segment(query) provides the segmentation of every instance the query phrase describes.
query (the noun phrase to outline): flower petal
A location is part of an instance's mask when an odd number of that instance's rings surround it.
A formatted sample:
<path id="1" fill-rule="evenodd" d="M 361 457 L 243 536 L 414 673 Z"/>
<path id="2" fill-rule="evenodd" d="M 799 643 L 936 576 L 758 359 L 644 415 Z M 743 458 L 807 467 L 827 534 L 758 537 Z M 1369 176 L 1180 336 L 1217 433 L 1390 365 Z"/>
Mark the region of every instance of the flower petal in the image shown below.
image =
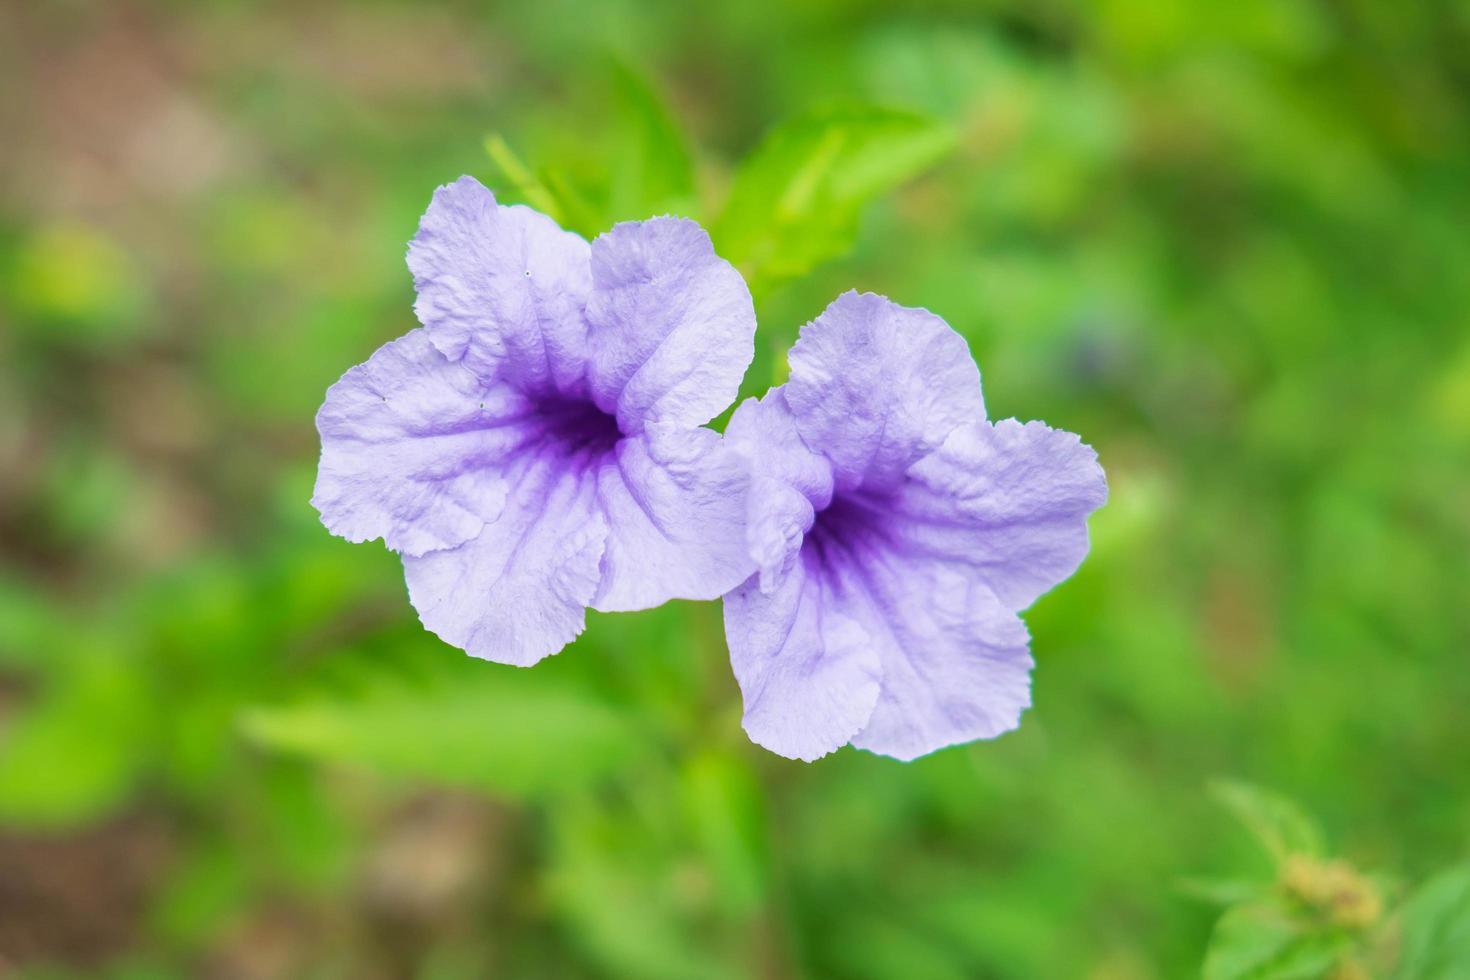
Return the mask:
<path id="1" fill-rule="evenodd" d="M 749 576 L 753 567 L 744 547 L 745 495 L 749 477 L 741 459 L 729 450 L 715 431 L 672 423 L 648 423 L 640 435 L 621 439 L 612 457 L 596 471 L 596 497 L 609 529 L 603 563 L 603 583 L 591 605 L 601 611 L 625 611 L 650 608 L 673 598 L 710 600 L 719 597 Z"/>
<path id="2" fill-rule="evenodd" d="M 879 696 L 881 671 L 878 652 L 867 630 L 849 612 L 841 594 L 819 572 L 799 562 L 769 594 L 761 590 L 755 576 L 724 598 L 724 619 L 732 666 L 744 699 L 743 727 L 754 742 L 782 756 L 811 761 L 844 745 L 867 723 Z"/>
<path id="3" fill-rule="evenodd" d="M 313 503 L 330 531 L 356 543 L 381 536 L 389 548 L 412 556 L 456 546 L 477 535 L 482 527 L 499 516 L 506 497 L 505 460 L 520 439 L 509 422 L 524 408 L 519 394 L 503 385 L 488 385 L 438 352 L 421 329 L 382 346 L 367 362 L 350 369 L 329 391 L 316 420 L 323 444 Z"/>
<path id="4" fill-rule="evenodd" d="M 957 428 L 940 449 L 914 466 L 894 503 L 893 530 L 913 548 L 973 567 L 1007 607 L 1021 610 L 1075 571 L 1088 551 L 1087 516 L 1107 499 L 1106 481 L 1095 452 L 1072 433 L 1053 429 L 1038 421 L 1022 424 L 1011 418 L 997 423 L 984 422 Z"/>
<path id="5" fill-rule="evenodd" d="M 809 450 L 797 431 L 782 388 L 775 388 L 760 399 L 748 399 L 737 408 L 726 428 L 725 442 L 744 458 L 753 476 L 747 500 L 747 538 L 750 554 L 758 566 L 762 591 L 771 592 L 794 563 L 805 533 L 811 528 L 816 510 L 827 506 L 833 495 L 832 465 L 826 458 Z"/>
<path id="6" fill-rule="evenodd" d="M 462 361 L 483 378 L 504 377 L 528 392 L 580 393 L 585 368 L 586 328 L 583 312 L 591 286 L 590 247 L 580 236 L 560 229 L 550 218 L 523 205 L 499 206 L 491 191 L 469 176 L 437 189 L 407 253 L 418 296 L 414 310 L 436 346 L 452 361 Z"/>
<path id="7" fill-rule="evenodd" d="M 912 463 L 939 446 L 957 425 L 985 418 L 979 373 L 964 341 L 945 322 L 927 311 L 900 306 L 881 296 L 850 291 L 837 298 L 820 316 L 804 327 L 789 356 L 791 372 L 785 395 L 807 445 L 833 460 L 839 489 L 892 487 Z"/>
<path id="8" fill-rule="evenodd" d="M 894 562 L 877 571 L 869 568 L 865 625 L 874 634 L 882 665 L 882 691 L 866 727 L 851 740 L 854 746 L 907 761 L 946 746 L 996 736 L 1016 727 L 1030 700 L 1029 674 L 1033 665 L 1024 624 L 976 576 L 937 562 Z"/>
<path id="9" fill-rule="evenodd" d="M 715 253 L 706 232 L 692 220 L 666 217 L 619 224 L 592 243 L 593 292 L 587 308 L 592 355 L 588 373 L 593 398 L 603 410 L 616 415 L 624 433 L 636 434 L 647 421 L 675 421 L 702 426 L 731 404 L 753 355 L 755 319 L 751 296 L 739 272 Z"/>
<path id="10" fill-rule="evenodd" d="M 585 608 L 597 589 L 607 526 L 594 502 L 594 481 L 550 454 L 530 460 L 518 475 L 503 514 L 476 537 L 457 548 L 403 559 L 410 598 L 426 628 L 475 657 L 526 667 L 558 651 L 578 635 L 585 626 Z"/>

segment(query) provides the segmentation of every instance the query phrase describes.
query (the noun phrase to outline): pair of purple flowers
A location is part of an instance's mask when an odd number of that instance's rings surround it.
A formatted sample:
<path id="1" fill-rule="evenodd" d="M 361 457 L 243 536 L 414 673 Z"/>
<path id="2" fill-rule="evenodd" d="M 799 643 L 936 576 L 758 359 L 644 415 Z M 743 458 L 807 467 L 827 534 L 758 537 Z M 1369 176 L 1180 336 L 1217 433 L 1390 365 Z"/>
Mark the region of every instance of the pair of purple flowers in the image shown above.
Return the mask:
<path id="1" fill-rule="evenodd" d="M 621 224 L 589 243 L 526 206 L 499 206 L 489 190 L 468 176 L 437 191 L 408 250 L 422 327 L 386 345 L 331 387 L 316 422 L 324 445 L 313 502 L 330 531 L 355 542 L 381 537 L 403 560 L 411 600 L 426 628 L 477 657 L 526 667 L 558 651 L 584 629 L 585 612 L 649 609 L 672 599 L 724 599 L 726 634 L 752 740 L 783 756 L 812 760 L 847 744 L 903 759 L 1012 729 L 1028 704 L 1031 657 L 1020 611 L 1075 570 L 1087 551 L 1086 518 L 1107 496 L 1096 454 L 1075 436 L 1038 423 L 987 422 L 977 369 L 962 338 L 938 317 L 871 294 L 845 293 L 803 329 L 790 355 L 790 381 L 738 407 L 723 436 L 704 426 L 731 404 L 753 355 L 755 312 L 746 284 L 694 221 L 665 217 Z"/>

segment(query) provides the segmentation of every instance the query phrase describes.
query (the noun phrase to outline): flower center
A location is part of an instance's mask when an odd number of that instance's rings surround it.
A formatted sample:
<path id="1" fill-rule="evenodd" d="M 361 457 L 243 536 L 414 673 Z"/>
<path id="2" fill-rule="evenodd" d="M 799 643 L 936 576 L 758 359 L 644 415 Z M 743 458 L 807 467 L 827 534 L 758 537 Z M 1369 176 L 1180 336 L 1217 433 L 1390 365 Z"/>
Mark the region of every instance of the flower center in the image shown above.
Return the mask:
<path id="1" fill-rule="evenodd" d="M 887 538 L 882 501 L 859 492 L 835 495 L 829 505 L 818 513 L 804 540 L 803 555 L 818 568 L 830 570 L 837 564 L 882 545 Z"/>
<path id="2" fill-rule="evenodd" d="M 569 458 L 596 458 L 611 450 L 622 436 L 616 418 L 602 410 L 589 400 L 562 397 L 558 396 L 538 402 L 536 414 L 541 423 L 546 440 L 555 445 L 558 452 Z"/>

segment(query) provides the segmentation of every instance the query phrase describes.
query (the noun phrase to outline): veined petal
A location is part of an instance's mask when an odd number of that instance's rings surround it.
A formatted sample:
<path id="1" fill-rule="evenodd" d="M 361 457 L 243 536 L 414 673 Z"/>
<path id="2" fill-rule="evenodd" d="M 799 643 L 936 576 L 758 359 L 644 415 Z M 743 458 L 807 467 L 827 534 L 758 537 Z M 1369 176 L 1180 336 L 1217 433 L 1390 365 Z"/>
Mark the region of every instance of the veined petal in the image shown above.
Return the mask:
<path id="1" fill-rule="evenodd" d="M 596 504 L 594 484 L 587 474 L 548 454 L 531 460 L 518 475 L 503 514 L 458 548 L 403 559 L 410 598 L 424 626 L 446 641 L 479 658 L 526 667 L 558 651 L 577 636 L 585 627 L 585 609 L 597 589 L 607 526 Z"/>
<path id="2" fill-rule="evenodd" d="M 639 435 L 622 439 L 612 456 L 596 470 L 596 499 L 609 529 L 602 568 L 603 582 L 591 605 L 601 611 L 625 611 L 650 608 L 673 598 L 714 600 L 745 579 L 754 568 L 744 545 L 744 511 L 748 474 L 741 460 L 724 445 L 718 433 L 708 429 L 658 422 L 646 424 Z"/>
<path id="3" fill-rule="evenodd" d="M 1030 702 L 1030 638 L 1016 612 L 1075 569 L 1086 551 L 1085 519 L 1107 496 L 1096 456 L 1075 437 L 1038 424 L 986 423 L 977 370 L 961 337 L 928 312 L 900 307 L 882 297 L 848 293 L 806 327 L 791 354 L 791 381 L 760 403 L 746 403 L 732 420 L 726 438 L 752 465 L 749 546 L 763 573 L 726 597 L 726 629 L 753 739 L 781 753 L 809 759 L 846 742 L 905 761 L 956 743 L 995 736 L 1015 727 Z M 812 458 L 828 464 L 826 484 L 810 478 Z M 860 676 L 877 683 L 877 699 L 869 702 Z"/>
<path id="4" fill-rule="evenodd" d="M 513 423 L 526 408 L 518 393 L 501 384 L 488 384 L 435 350 L 423 330 L 416 330 L 381 347 L 368 361 L 349 370 L 330 390 L 316 418 L 323 449 L 312 502 L 330 531 L 356 543 L 381 537 L 389 548 L 412 556 L 456 546 L 473 537 L 500 513 L 506 497 L 505 463 L 520 438 Z"/>
<path id="5" fill-rule="evenodd" d="M 882 690 L 866 727 L 851 740 L 854 746 L 907 761 L 947 746 L 997 736 L 1018 726 L 1022 712 L 1030 705 L 1030 672 L 1033 664 L 1024 623 L 974 576 L 938 562 L 896 562 L 878 569 L 868 568 L 863 620 L 874 635 L 882 667 Z"/>
<path id="6" fill-rule="evenodd" d="M 754 577 L 724 598 L 724 621 L 733 669 L 744 699 L 743 727 L 754 742 L 785 757 L 812 761 L 844 745 L 867 724 L 879 697 L 881 670 L 878 651 L 863 624 L 851 614 L 841 592 L 818 571 L 799 562 L 770 592 L 763 592 Z"/>
<path id="7" fill-rule="evenodd" d="M 784 393 L 806 445 L 832 460 L 839 490 L 890 487 L 898 483 L 909 466 L 939 446 L 957 425 L 986 418 L 978 371 L 963 338 L 938 317 L 924 310 L 903 307 L 875 294 L 848 292 L 837 298 L 820 316 L 804 327 L 789 356 L 791 372 Z"/>
<path id="8" fill-rule="evenodd" d="M 784 396 L 784 389 L 777 387 L 760 399 L 748 399 L 737 408 L 725 430 L 726 443 L 744 458 L 753 476 L 747 500 L 747 542 L 760 574 L 760 589 L 771 592 L 794 563 L 806 531 L 812 526 L 816 510 L 827 506 L 833 496 L 833 468 L 826 458 L 810 450 L 801 439 Z"/>
<path id="9" fill-rule="evenodd" d="M 406 255 L 418 295 L 414 310 L 436 347 L 452 361 L 462 361 L 483 378 L 505 378 L 527 392 L 580 394 L 586 362 L 587 329 L 583 314 L 591 286 L 590 247 L 580 236 L 560 229 L 551 218 L 522 205 L 499 206 L 491 192 L 468 175 L 437 189 Z"/>
<path id="10" fill-rule="evenodd" d="M 753 354 L 755 319 L 751 296 L 739 272 L 715 253 L 706 232 L 691 220 L 665 217 L 619 224 L 592 243 L 592 293 L 586 310 L 591 348 L 589 380 L 593 398 L 603 410 L 616 415 L 625 434 L 636 435 L 645 423 L 662 421 L 701 426 L 725 409 L 733 400 Z"/>
<path id="11" fill-rule="evenodd" d="M 883 528 L 853 528 L 839 541 L 831 528 L 813 532 L 791 572 L 769 593 L 762 592 L 754 578 L 725 597 L 725 625 L 734 670 L 746 702 L 746 729 L 757 743 L 788 757 L 812 759 L 847 743 L 907 761 L 952 744 L 996 736 L 1015 727 L 1030 701 L 1029 674 L 1032 665 L 1025 626 L 972 572 L 941 562 L 888 553 Z M 843 522 L 861 522 L 867 518 L 849 514 Z"/>
<path id="12" fill-rule="evenodd" d="M 1007 607 L 1020 610 L 1073 573 L 1088 552 L 1087 516 L 1106 501 L 1107 485 L 1095 452 L 1075 435 L 1034 421 L 1022 424 L 1012 419 L 962 426 L 954 431 L 939 450 L 917 463 L 893 503 L 892 528 L 909 549 L 971 566 Z"/>

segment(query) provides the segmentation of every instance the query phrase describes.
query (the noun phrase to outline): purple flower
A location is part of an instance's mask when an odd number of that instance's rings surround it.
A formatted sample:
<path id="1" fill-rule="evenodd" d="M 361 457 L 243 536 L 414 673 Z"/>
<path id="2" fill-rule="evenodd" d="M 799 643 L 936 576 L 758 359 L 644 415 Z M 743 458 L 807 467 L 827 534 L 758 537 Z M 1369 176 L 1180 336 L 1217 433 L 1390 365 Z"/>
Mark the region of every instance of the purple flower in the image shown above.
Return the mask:
<path id="1" fill-rule="evenodd" d="M 1086 517 L 1106 500 L 1105 479 L 1094 452 L 1075 436 L 1040 423 L 986 422 L 979 373 L 962 338 L 936 316 L 874 295 L 848 292 L 804 328 L 790 355 L 790 382 L 740 406 L 727 428 L 726 441 L 753 462 L 748 505 L 748 545 L 759 572 L 724 598 L 725 622 L 732 664 L 744 698 L 744 728 L 755 742 L 784 756 L 812 760 L 847 744 L 907 760 L 952 744 L 998 735 L 1015 727 L 1030 701 L 1028 634 L 1017 613 L 1075 570 L 1088 550 Z"/>
<path id="2" fill-rule="evenodd" d="M 584 627 L 586 606 L 609 612 L 653 607 L 671 598 L 713 599 L 745 579 L 753 568 L 744 546 L 745 469 L 716 433 L 702 426 L 730 404 L 753 353 L 754 311 L 739 272 L 715 254 L 707 234 L 694 222 L 670 217 L 620 224 L 590 244 L 530 208 L 498 205 L 487 188 L 467 176 L 437 191 L 407 252 L 418 295 L 415 311 L 424 326 L 384 346 L 331 387 L 317 419 L 323 450 L 313 502 L 330 531 L 356 542 L 380 537 L 402 556 L 411 601 L 428 629 L 479 658 L 529 666 L 570 642 Z"/>

